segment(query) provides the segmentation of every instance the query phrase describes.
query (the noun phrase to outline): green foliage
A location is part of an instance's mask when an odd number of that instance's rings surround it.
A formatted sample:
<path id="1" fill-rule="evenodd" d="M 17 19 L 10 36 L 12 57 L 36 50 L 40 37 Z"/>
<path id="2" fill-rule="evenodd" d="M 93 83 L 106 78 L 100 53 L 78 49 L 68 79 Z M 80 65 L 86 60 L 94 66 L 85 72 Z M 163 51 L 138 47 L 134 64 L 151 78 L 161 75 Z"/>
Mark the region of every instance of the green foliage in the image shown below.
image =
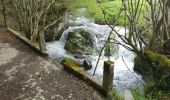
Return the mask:
<path id="1" fill-rule="evenodd" d="M 151 100 L 169 100 L 170 98 L 170 92 L 160 91 L 157 91 L 155 92 L 154 93 L 151 97 L 150 96 Z"/>
<path id="2" fill-rule="evenodd" d="M 149 99 L 151 98 L 151 100 L 169 100 L 167 99 L 158 99 L 161 98 L 167 98 L 167 96 L 163 96 L 166 94 L 170 91 L 170 85 L 169 87 L 170 81 L 170 59 L 168 58 L 164 55 L 150 51 L 145 51 L 144 56 L 145 54 L 145 59 L 138 58 L 140 57 L 135 58 L 135 65 L 134 67 L 135 71 L 136 71 L 142 75 L 145 80 L 147 84 L 145 87 L 145 93 Z M 136 64 L 137 63 L 139 64 Z"/>
<path id="3" fill-rule="evenodd" d="M 102 2 L 100 4 L 96 2 L 96 0 L 68 0 L 68 9 L 74 14 L 76 14 L 76 9 L 81 8 L 86 8 L 87 10 L 86 18 L 87 17 L 94 18 L 96 23 L 105 24 L 105 18 L 104 20 L 103 10 L 105 13 L 105 17 L 107 20 L 109 24 L 113 24 L 116 20 L 119 19 L 118 21 L 118 25 L 125 25 L 125 15 L 126 14 L 122 13 L 119 18 L 117 18 L 118 16 L 118 14 L 121 8 L 121 0 L 102 0 Z M 145 22 L 141 16 L 140 21 L 141 19 L 140 23 L 144 23 Z M 142 9 L 143 13 L 145 11 L 144 8 Z"/>
<path id="4" fill-rule="evenodd" d="M 155 82 L 151 82 L 147 83 L 144 87 L 144 92 L 147 97 L 150 97 L 153 93 L 156 86 Z"/>
<path id="5" fill-rule="evenodd" d="M 132 94 L 134 98 L 134 100 L 149 100 L 149 99 L 145 97 L 145 95 L 138 89 L 135 88 L 131 89 Z"/>
<path id="6" fill-rule="evenodd" d="M 117 21 L 118 21 L 118 25 L 124 25 L 125 23 L 125 19 L 124 21 L 125 15 L 123 12 L 119 17 L 118 19 L 118 15 L 121 8 L 121 4 L 122 5 L 120 0 L 116 0 L 109 2 L 101 3 L 101 7 L 103 8 L 101 8 L 105 13 L 105 17 L 108 22 L 110 23 L 108 24 L 112 24 Z M 105 20 L 103 19 L 99 19 L 103 21 Z"/>
<path id="7" fill-rule="evenodd" d="M 156 84 L 153 82 L 148 83 L 146 86 L 145 84 L 144 90 L 145 96 L 148 98 L 145 100 L 169 100 L 170 96 L 170 92 L 168 91 L 163 91 L 156 87 Z"/>
<path id="8" fill-rule="evenodd" d="M 113 90 L 113 94 L 114 100 L 124 100 L 123 97 L 124 96 L 121 96 L 114 88 Z"/>
<path id="9" fill-rule="evenodd" d="M 108 21 L 109 19 L 110 24 L 114 21 L 113 19 L 116 19 L 116 17 L 120 9 L 121 5 L 121 1 L 119 0 L 110 1 L 104 2 L 100 4 L 97 3 L 96 0 L 75 0 L 74 2 L 69 1 L 69 8 L 72 13 L 75 14 L 76 10 L 76 9 L 81 8 L 86 8 L 87 10 L 87 15 L 85 16 L 92 18 L 94 18 L 97 23 L 105 23 L 105 21 L 102 9 L 104 9 L 106 13 L 106 17 Z M 124 23 L 123 18 L 123 14 L 120 19 L 122 19 L 119 21 L 119 25 L 120 24 Z M 113 20 L 112 22 L 111 20 L 112 20 Z"/>
<path id="10" fill-rule="evenodd" d="M 56 3 L 50 7 L 47 12 L 47 18 L 48 16 L 47 23 L 48 23 L 52 22 L 58 18 L 59 18 L 65 14 L 65 12 L 67 9 L 64 3 Z"/>
<path id="11" fill-rule="evenodd" d="M 167 58 L 167 56 L 156 53 L 155 53 L 151 51 L 147 51 L 146 53 L 149 58 L 158 66 L 155 67 L 166 67 L 170 68 L 170 59 Z"/>
<path id="12" fill-rule="evenodd" d="M 170 93 L 168 92 L 158 90 L 155 88 L 154 87 L 154 84 L 152 83 L 147 84 L 144 88 L 145 88 L 145 93 L 141 93 L 143 92 L 141 91 L 140 90 L 135 88 L 133 89 L 131 89 L 132 95 L 133 93 L 134 100 L 169 100 L 170 96 Z M 146 93 L 146 89 L 150 91 L 148 91 Z M 155 89 L 153 91 L 153 87 Z"/>

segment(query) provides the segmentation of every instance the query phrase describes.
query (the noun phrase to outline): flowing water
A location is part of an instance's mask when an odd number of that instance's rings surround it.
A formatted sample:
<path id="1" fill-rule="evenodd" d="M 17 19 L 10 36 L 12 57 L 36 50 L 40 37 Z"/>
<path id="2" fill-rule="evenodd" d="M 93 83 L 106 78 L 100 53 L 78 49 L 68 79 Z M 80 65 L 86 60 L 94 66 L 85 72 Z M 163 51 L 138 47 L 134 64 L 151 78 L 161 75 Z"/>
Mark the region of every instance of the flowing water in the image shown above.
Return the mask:
<path id="1" fill-rule="evenodd" d="M 60 59 L 64 57 L 68 57 L 75 58 L 70 54 L 69 54 L 65 51 L 64 46 L 65 43 L 69 32 L 72 32 L 77 29 L 82 29 L 86 31 L 91 33 L 93 35 L 93 39 L 94 47 L 95 49 L 93 54 L 87 57 L 91 59 L 93 67 L 91 70 L 90 70 L 86 72 L 92 75 L 94 71 L 98 57 L 98 53 L 100 52 L 96 52 L 103 46 L 104 42 L 107 38 L 111 30 L 108 25 L 103 25 L 95 24 L 93 21 L 86 18 L 84 16 L 83 12 L 85 12 L 85 9 L 80 9 L 79 11 L 78 9 L 79 16 L 73 17 L 75 16 L 70 16 L 68 21 L 67 22 L 69 26 L 69 28 L 64 31 L 59 41 L 56 41 L 47 43 L 47 47 L 49 55 L 54 59 L 60 60 Z M 141 78 L 141 76 L 134 72 L 133 67 L 134 63 L 133 60 L 135 56 L 134 54 L 123 47 L 119 45 L 118 48 L 118 50 L 115 55 L 110 58 L 114 63 L 114 78 L 113 82 L 115 87 L 119 90 L 121 90 L 131 88 L 140 88 L 143 86 L 142 85 L 139 80 L 143 80 Z M 99 78 L 97 79 L 102 80 L 103 72 L 103 65 L 104 61 L 108 60 L 108 58 L 104 56 L 102 56 L 99 63 L 94 77 Z M 125 33 L 125 28 L 121 27 L 115 27 L 115 28 L 120 34 L 124 35 Z M 121 41 L 116 35 L 115 37 L 116 39 L 120 41 Z M 125 63 L 123 62 L 122 58 L 124 59 Z M 128 70 L 130 69 L 131 71 Z M 125 64 L 126 62 L 126 66 Z"/>

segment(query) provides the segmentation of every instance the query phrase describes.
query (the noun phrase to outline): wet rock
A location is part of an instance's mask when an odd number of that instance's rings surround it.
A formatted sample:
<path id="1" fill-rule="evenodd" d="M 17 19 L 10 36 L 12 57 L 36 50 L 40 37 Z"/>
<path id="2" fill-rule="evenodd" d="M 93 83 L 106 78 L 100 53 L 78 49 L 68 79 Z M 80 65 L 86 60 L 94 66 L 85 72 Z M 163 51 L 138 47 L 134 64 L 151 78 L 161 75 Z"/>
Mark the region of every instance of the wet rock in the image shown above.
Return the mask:
<path id="1" fill-rule="evenodd" d="M 63 58 L 63 61 L 62 59 L 61 64 L 69 64 L 71 66 L 76 66 L 80 67 L 81 66 L 80 63 L 79 63 L 76 61 L 70 58 Z"/>
<path id="2" fill-rule="evenodd" d="M 85 61 L 84 59 L 83 66 L 85 70 L 90 70 L 92 68 L 92 64 L 90 60 L 89 59 L 86 59 Z"/>
<path id="3" fill-rule="evenodd" d="M 74 54 L 74 56 L 73 54 L 74 58 L 83 59 L 87 58 L 87 56 L 80 54 Z"/>
<path id="4" fill-rule="evenodd" d="M 72 55 L 73 54 L 83 55 L 83 51 L 81 49 L 77 49 L 74 51 L 72 51 Z"/>
<path id="5" fill-rule="evenodd" d="M 73 32 L 68 33 L 68 37 L 64 47 L 66 50 L 67 51 L 71 53 L 72 54 L 78 54 L 82 55 L 84 54 L 88 55 L 92 54 L 93 42 L 93 38 L 91 34 L 92 33 L 87 32 L 82 29 L 78 29 Z"/>

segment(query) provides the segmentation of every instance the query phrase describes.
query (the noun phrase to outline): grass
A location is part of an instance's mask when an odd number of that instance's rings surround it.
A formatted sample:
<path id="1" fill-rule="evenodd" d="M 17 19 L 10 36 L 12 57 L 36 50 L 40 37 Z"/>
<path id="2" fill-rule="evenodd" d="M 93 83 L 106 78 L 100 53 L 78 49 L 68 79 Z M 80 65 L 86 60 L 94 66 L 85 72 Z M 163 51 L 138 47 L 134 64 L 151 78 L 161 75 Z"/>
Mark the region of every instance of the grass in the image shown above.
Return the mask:
<path id="1" fill-rule="evenodd" d="M 71 0 L 73 1 L 68 1 L 68 8 L 70 12 L 71 10 L 72 14 L 76 14 L 76 9 L 81 8 L 86 8 L 87 10 L 87 12 L 86 17 L 93 18 L 96 22 L 97 23 L 104 24 L 105 22 L 104 16 L 103 13 L 104 10 L 105 14 L 105 18 L 108 20 L 109 24 L 113 24 L 117 19 L 117 17 L 121 7 L 121 0 L 117 0 L 104 2 L 100 3 L 100 4 L 95 1 L 97 0 L 73 0 L 75 1 Z M 124 25 L 125 23 L 125 14 L 123 13 L 119 16 L 118 20 L 119 18 L 118 23 L 118 25 Z M 146 21 L 142 20 L 141 19 L 141 23 Z"/>
<path id="2" fill-rule="evenodd" d="M 139 89 L 133 88 L 135 89 L 131 89 L 132 94 L 134 98 L 134 100 L 148 100 L 150 99 L 146 98 L 144 94 L 142 93 L 141 92 Z"/>
<path id="3" fill-rule="evenodd" d="M 76 9 L 81 8 L 85 8 L 87 9 L 87 13 L 86 17 L 90 17 L 95 19 L 95 21 L 97 21 L 99 23 L 105 23 L 104 16 L 102 10 L 103 9 L 107 10 L 106 11 L 106 18 L 111 19 L 111 17 L 116 16 L 119 11 L 121 3 L 119 0 L 112 1 L 108 2 L 106 2 L 99 4 L 95 1 L 97 0 L 74 0 L 76 1 L 72 2 L 71 1 L 68 3 L 69 7 L 68 9 L 74 14 L 75 14 Z"/>
<path id="4" fill-rule="evenodd" d="M 114 100 L 124 100 L 123 95 L 121 95 L 121 94 L 117 92 L 115 88 L 113 88 L 113 96 Z"/>
<path id="5" fill-rule="evenodd" d="M 134 98 L 134 100 L 170 100 L 170 92 L 161 91 L 159 90 L 155 91 L 151 91 L 153 92 L 152 95 L 150 93 L 146 94 L 145 92 L 145 94 L 140 91 L 139 89 L 134 88 L 132 89 L 131 90 L 132 94 Z"/>

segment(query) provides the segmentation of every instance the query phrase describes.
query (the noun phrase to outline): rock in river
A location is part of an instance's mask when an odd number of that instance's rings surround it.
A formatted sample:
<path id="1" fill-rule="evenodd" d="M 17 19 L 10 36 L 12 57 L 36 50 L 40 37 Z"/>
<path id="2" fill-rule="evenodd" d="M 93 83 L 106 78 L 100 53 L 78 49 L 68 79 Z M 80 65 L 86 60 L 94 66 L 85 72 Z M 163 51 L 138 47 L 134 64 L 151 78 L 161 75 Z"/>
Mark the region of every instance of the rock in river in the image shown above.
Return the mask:
<path id="1" fill-rule="evenodd" d="M 92 54 L 93 42 L 93 37 L 91 33 L 84 31 L 86 30 L 80 29 L 76 29 L 75 31 L 71 32 L 68 33 L 68 37 L 64 47 L 66 51 L 70 52 L 71 54 L 75 54 L 88 55 Z"/>
<path id="2" fill-rule="evenodd" d="M 85 70 L 90 70 L 92 68 L 92 64 L 90 60 L 89 59 L 86 59 L 85 61 L 84 59 L 83 66 Z"/>

